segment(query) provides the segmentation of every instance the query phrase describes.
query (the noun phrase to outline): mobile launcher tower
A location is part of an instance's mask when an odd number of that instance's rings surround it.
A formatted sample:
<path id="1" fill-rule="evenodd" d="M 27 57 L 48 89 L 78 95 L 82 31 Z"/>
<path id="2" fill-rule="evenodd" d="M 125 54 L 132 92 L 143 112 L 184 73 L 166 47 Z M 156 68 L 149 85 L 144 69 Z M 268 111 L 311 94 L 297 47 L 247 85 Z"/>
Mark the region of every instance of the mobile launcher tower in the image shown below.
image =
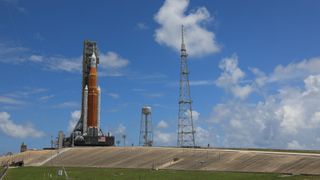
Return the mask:
<path id="1" fill-rule="evenodd" d="M 66 146 L 114 146 L 114 136 L 110 136 L 110 134 L 105 135 L 100 128 L 100 114 L 101 94 L 101 90 L 97 83 L 98 76 L 97 71 L 97 67 L 99 63 L 99 55 L 97 46 L 95 42 L 86 40 L 84 41 L 83 60 L 83 67 L 82 74 L 83 72 L 82 85 L 82 101 L 81 116 L 79 120 L 71 134 L 70 137 L 66 138 L 65 143 Z"/>

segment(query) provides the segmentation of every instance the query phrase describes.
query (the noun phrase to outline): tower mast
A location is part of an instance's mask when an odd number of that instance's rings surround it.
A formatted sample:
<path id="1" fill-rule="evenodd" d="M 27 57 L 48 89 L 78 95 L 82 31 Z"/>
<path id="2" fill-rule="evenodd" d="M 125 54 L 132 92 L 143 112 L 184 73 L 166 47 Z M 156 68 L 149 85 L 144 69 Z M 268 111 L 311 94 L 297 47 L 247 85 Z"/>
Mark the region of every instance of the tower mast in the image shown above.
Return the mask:
<path id="1" fill-rule="evenodd" d="M 177 146 L 180 147 L 195 147 L 195 139 L 194 135 L 195 133 L 193 124 L 192 111 L 192 100 L 190 94 L 189 75 L 187 57 L 187 53 L 184 41 L 184 27 L 182 24 L 181 29 L 182 42 L 181 45 L 180 66 L 180 85 L 179 104 L 178 125 L 178 131 Z"/>

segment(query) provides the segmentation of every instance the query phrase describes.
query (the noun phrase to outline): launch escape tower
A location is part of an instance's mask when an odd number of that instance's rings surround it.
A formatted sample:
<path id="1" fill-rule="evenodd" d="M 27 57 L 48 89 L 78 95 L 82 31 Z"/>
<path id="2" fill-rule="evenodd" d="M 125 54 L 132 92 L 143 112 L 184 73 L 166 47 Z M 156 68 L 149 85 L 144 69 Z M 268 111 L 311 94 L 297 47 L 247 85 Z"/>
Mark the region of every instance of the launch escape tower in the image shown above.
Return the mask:
<path id="1" fill-rule="evenodd" d="M 83 64 L 82 75 L 83 73 L 82 82 L 82 97 L 81 112 L 81 116 L 72 133 L 70 137 L 66 139 L 67 145 L 72 146 L 110 146 L 114 145 L 114 136 L 105 135 L 100 128 L 100 120 L 101 90 L 98 84 L 98 75 L 97 70 L 99 62 L 99 54 L 96 42 L 84 40 L 83 60 Z"/>
<path id="2" fill-rule="evenodd" d="M 143 106 L 141 112 L 141 123 L 140 130 L 139 145 L 142 146 L 152 146 L 153 142 L 153 133 L 152 128 L 151 111 L 151 107 L 149 106 Z"/>
<path id="3" fill-rule="evenodd" d="M 182 42 L 181 45 L 180 68 L 180 86 L 179 103 L 178 124 L 178 131 L 177 146 L 180 147 L 195 147 L 195 136 L 194 138 L 195 133 L 193 124 L 192 111 L 192 100 L 190 95 L 189 74 L 188 67 L 187 56 L 186 48 L 184 42 L 184 28 L 182 24 L 181 31 Z"/>

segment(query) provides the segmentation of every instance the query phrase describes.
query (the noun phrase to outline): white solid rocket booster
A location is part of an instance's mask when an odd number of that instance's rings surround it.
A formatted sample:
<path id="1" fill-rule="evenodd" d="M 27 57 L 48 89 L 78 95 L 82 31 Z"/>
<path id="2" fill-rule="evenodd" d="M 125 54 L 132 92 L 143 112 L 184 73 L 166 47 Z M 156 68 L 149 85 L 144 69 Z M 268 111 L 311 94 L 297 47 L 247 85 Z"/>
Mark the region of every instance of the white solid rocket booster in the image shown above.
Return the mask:
<path id="1" fill-rule="evenodd" d="M 83 122 L 83 133 L 86 133 L 87 131 L 87 121 L 88 105 L 88 88 L 86 84 L 84 92 L 84 107 Z"/>
<path id="2" fill-rule="evenodd" d="M 97 97 L 98 100 L 97 105 L 98 103 L 97 108 L 97 125 L 99 136 L 100 134 L 100 115 L 101 107 L 100 109 L 101 105 L 101 90 L 99 85 L 97 89 L 98 93 L 98 99 Z"/>

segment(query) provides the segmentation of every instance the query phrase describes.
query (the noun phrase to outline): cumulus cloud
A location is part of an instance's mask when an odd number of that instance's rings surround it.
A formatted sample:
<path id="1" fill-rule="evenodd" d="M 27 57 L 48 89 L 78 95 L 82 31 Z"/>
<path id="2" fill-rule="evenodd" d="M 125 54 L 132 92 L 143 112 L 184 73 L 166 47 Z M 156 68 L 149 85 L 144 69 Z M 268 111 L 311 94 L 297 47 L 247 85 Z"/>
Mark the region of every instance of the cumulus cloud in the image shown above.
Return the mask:
<path id="1" fill-rule="evenodd" d="M 154 130 L 153 136 L 154 144 L 160 146 L 172 146 L 176 145 L 177 141 L 176 134 L 174 130 L 169 126 L 168 121 L 162 120 L 160 121 L 159 121 Z"/>
<path id="2" fill-rule="evenodd" d="M 288 64 L 289 65 L 277 65 L 274 69 L 270 74 L 267 74 L 257 68 L 250 68 L 251 71 L 256 77 L 255 81 L 256 85 L 261 86 L 267 85 L 273 83 L 287 83 L 299 81 L 304 79 L 308 76 L 311 75 L 320 74 L 320 60 L 319 56 L 314 58 L 306 59 Z"/>
<path id="3" fill-rule="evenodd" d="M 69 121 L 68 128 L 68 132 L 74 131 L 73 130 L 75 127 L 81 116 L 81 112 L 80 110 L 76 110 L 72 112 L 71 112 L 70 116 L 71 116 Z"/>
<path id="4" fill-rule="evenodd" d="M 318 57 L 314 57 L 316 58 L 306 59 L 295 63 L 291 63 L 285 66 L 281 65 L 277 66 L 269 77 L 269 82 L 276 82 L 289 80 L 296 79 L 302 79 L 311 74 L 319 74 L 320 72 L 320 58 Z"/>
<path id="5" fill-rule="evenodd" d="M 211 21 L 213 18 L 205 7 L 201 7 L 192 10 L 187 13 L 186 12 L 189 4 L 189 0 L 166 0 L 153 19 L 161 26 L 155 30 L 155 40 L 159 43 L 167 46 L 177 51 L 181 50 L 180 49 L 181 41 L 181 25 L 183 24 L 185 28 L 185 41 L 187 50 L 190 56 L 203 56 L 214 53 L 219 52 L 220 48 L 216 41 L 215 34 L 205 28 L 205 24 Z"/>
<path id="6" fill-rule="evenodd" d="M 196 121 L 199 119 L 200 113 L 194 110 L 192 110 L 192 118 L 195 122 Z M 190 113 L 191 114 L 189 110 L 185 112 L 186 115 L 190 117 Z"/>
<path id="7" fill-rule="evenodd" d="M 119 56 L 117 53 L 113 52 L 107 52 L 106 54 L 102 53 L 100 56 L 100 64 L 102 68 L 121 68 L 127 66 L 129 64 L 129 60 L 126 59 Z"/>
<path id="8" fill-rule="evenodd" d="M 270 148 L 311 149 L 318 149 L 320 144 L 318 132 L 320 131 L 320 100 L 320 73 L 311 67 L 311 64 L 315 66 L 317 60 L 314 58 L 310 60 L 306 60 L 296 63 L 292 63 L 287 66 L 277 66 L 272 73 L 267 74 L 256 68 L 250 68 L 251 72 L 256 76 L 248 82 L 254 82 L 241 85 L 242 87 L 249 86 L 254 87 L 253 84 L 266 88 L 271 87 L 277 91 L 269 92 L 265 91 L 262 96 L 256 100 L 244 101 L 238 101 L 235 99 L 230 99 L 223 103 L 220 103 L 214 106 L 210 120 L 214 125 L 221 127 L 224 139 L 221 145 L 231 147 L 266 147 Z M 245 72 L 238 68 L 237 61 L 233 60 L 228 62 L 223 62 L 222 69 L 222 73 L 217 81 L 218 87 L 227 88 L 231 89 L 240 84 L 245 76 Z M 283 72 L 285 78 L 280 78 L 280 72 Z M 234 94 L 230 89 L 229 91 Z"/>
<path id="9" fill-rule="evenodd" d="M 157 128 L 162 129 L 167 128 L 168 127 L 168 123 L 166 121 L 162 120 L 158 122 L 157 127 Z"/>
<path id="10" fill-rule="evenodd" d="M 200 115 L 200 113 L 194 110 L 192 112 L 192 116 L 193 120 L 197 121 L 199 119 Z"/>
<path id="11" fill-rule="evenodd" d="M 176 141 L 176 134 L 171 132 L 166 132 L 158 131 L 159 130 L 155 131 L 154 136 L 154 142 L 158 145 L 164 145 L 168 146 L 171 145 L 175 145 Z"/>
<path id="12" fill-rule="evenodd" d="M 219 65 L 219 68 L 223 71 L 215 82 L 218 87 L 222 87 L 223 88 L 227 91 L 232 93 L 234 97 L 241 98 L 239 99 L 244 99 L 248 97 L 250 93 L 252 93 L 254 89 L 253 88 L 251 84 L 242 85 L 241 79 L 242 81 L 245 77 L 245 73 L 238 67 L 238 59 L 237 55 L 231 55 L 233 56 L 222 59 Z"/>
<path id="13" fill-rule="evenodd" d="M 195 132 L 196 130 L 195 137 L 196 145 L 199 146 L 207 146 L 209 144 L 211 146 L 215 145 L 214 144 L 215 136 L 213 131 L 206 128 L 205 128 L 198 126 L 196 127 L 195 128 Z"/>
<path id="14" fill-rule="evenodd" d="M 45 135 L 44 134 L 42 131 L 38 130 L 35 129 L 32 125 L 33 124 L 27 124 L 21 125 L 23 124 L 18 124 L 14 122 L 10 118 L 10 114 L 6 112 L 0 112 L 0 130 L 7 135 L 16 138 L 26 138 L 28 137 L 39 138 Z"/>

